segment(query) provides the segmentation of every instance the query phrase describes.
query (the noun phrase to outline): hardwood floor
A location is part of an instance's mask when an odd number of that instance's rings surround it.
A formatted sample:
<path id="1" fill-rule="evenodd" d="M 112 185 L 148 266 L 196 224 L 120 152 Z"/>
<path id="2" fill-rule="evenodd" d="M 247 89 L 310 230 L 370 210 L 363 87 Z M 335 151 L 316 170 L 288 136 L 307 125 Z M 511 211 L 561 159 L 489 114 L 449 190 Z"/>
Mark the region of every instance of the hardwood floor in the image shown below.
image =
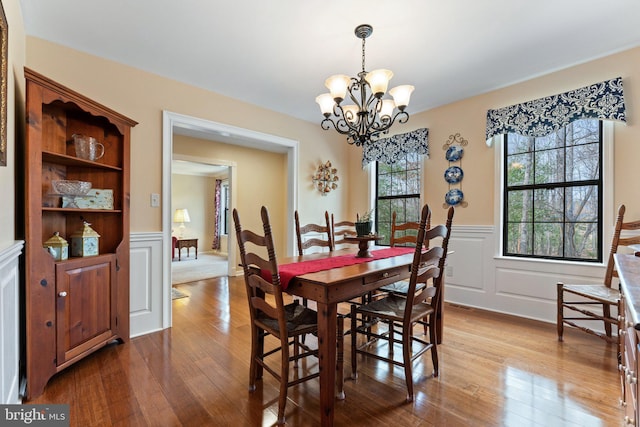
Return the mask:
<path id="1" fill-rule="evenodd" d="M 350 380 L 349 354 L 345 354 L 346 400 L 336 403 L 335 425 L 344 426 L 621 426 L 624 414 L 618 403 L 620 395 L 615 346 L 576 330 L 566 330 L 564 343 L 557 342 L 555 325 L 450 305 L 445 305 L 444 343 L 439 346 L 440 377 L 432 378 L 430 356 L 426 355 L 414 364 L 415 402 L 405 404 L 406 389 L 402 369 L 371 359 L 360 359 L 358 381 Z M 125 345 L 110 345 L 55 376 L 48 384 L 43 395 L 29 403 L 70 403 L 71 426 L 270 426 L 276 421 L 278 384 L 268 373 L 253 394 L 248 392 L 249 345 L 247 302 L 242 278 L 223 277 L 177 286 L 191 296 L 173 301 L 173 328 L 135 338 Z M 319 426 L 318 381 L 313 380 L 291 388 L 286 409 L 287 424 L 291 426 Z M 349 337 L 345 337 L 345 351 L 349 350 Z"/>

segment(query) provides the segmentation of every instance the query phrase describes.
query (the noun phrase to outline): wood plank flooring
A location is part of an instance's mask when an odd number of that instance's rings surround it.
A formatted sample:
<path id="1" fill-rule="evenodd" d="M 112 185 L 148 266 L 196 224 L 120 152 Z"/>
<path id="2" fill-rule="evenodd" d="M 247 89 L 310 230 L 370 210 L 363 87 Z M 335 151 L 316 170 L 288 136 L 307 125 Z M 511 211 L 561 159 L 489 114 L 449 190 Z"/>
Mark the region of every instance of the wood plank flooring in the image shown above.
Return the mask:
<path id="1" fill-rule="evenodd" d="M 345 401 L 336 401 L 335 422 L 336 426 L 599 426 L 623 426 L 623 411 L 619 405 L 620 389 L 616 366 L 616 348 L 597 338 L 575 330 L 566 331 L 564 343 L 557 342 L 555 325 L 446 304 L 444 342 L 438 348 L 440 359 L 440 377 L 432 378 L 430 355 L 426 355 L 414 364 L 415 402 L 405 403 L 406 390 L 402 369 L 371 359 L 360 359 L 358 381 L 350 380 L 349 337 L 345 337 Z M 248 369 L 250 341 L 243 279 L 222 277 L 177 286 L 191 296 L 173 301 L 173 328 L 135 338 L 125 345 L 113 344 L 86 358 L 52 378 L 43 395 L 29 403 L 70 403 L 71 426 L 271 426 L 276 420 L 278 384 L 268 373 L 253 394 L 248 392 Z M 319 426 L 318 381 L 313 380 L 290 389 L 286 412 L 287 424 L 291 426 Z M 306 368 L 318 368 L 312 361 Z"/>

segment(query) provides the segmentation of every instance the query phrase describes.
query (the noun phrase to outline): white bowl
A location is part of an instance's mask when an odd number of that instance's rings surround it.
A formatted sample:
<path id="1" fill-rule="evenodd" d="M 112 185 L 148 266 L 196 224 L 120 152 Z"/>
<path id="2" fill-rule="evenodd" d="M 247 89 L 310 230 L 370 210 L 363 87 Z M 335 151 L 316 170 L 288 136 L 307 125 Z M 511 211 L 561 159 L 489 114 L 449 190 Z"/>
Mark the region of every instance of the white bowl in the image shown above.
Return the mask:
<path id="1" fill-rule="evenodd" d="M 73 196 L 79 196 L 86 195 L 92 186 L 91 182 L 75 180 L 53 180 L 52 185 L 55 192 L 62 195 Z"/>

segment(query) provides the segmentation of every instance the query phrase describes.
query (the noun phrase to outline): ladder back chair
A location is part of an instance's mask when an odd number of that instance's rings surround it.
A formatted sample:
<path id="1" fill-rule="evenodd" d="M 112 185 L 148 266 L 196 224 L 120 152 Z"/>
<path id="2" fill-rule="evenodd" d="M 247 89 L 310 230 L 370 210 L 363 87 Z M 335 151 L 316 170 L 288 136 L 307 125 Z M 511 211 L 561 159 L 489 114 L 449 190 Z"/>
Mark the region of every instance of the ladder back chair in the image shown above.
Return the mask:
<path id="1" fill-rule="evenodd" d="M 345 241 L 344 238 L 349 236 L 351 237 L 356 236 L 355 222 L 349 221 L 341 221 L 335 222 L 334 215 L 335 214 L 331 214 L 331 225 L 333 245 L 334 249 L 337 249 L 338 245 L 358 245 L 358 242 L 349 241 Z"/>
<path id="2" fill-rule="evenodd" d="M 631 232 L 640 232 L 640 221 L 624 222 L 625 204 L 619 207 L 603 283 L 593 284 L 566 284 L 562 282 L 557 283 L 557 333 L 559 341 L 563 341 L 564 324 L 570 326 L 599 337 L 610 343 L 618 343 L 618 337 L 613 335 L 612 326 L 618 326 L 617 313 L 614 317 L 611 312 L 612 307 L 619 308 L 620 295 L 619 284 L 613 285 L 613 278 L 617 278 L 618 274 L 615 268 L 614 256 L 621 247 L 640 244 L 640 234 L 630 235 Z M 587 321 L 603 322 L 604 333 L 577 323 Z M 572 316 L 565 316 L 565 310 L 570 310 Z M 594 306 L 600 307 L 597 311 L 592 308 Z M 568 297 L 575 298 L 575 300 L 567 300 Z"/>
<path id="3" fill-rule="evenodd" d="M 390 239 L 390 246 L 394 247 L 397 245 L 406 245 L 408 244 L 415 247 L 420 223 L 411 221 L 399 224 L 397 222 L 397 214 L 395 210 L 392 214 L 392 219 Z M 404 280 L 383 286 L 378 290 L 384 292 L 394 292 L 402 295 L 406 295 L 408 288 L 408 281 Z M 430 227 L 430 219 L 429 217 L 426 227 L 427 231 Z"/>
<path id="4" fill-rule="evenodd" d="M 445 255 L 446 236 L 451 235 L 444 224 L 426 230 L 426 225 L 431 214 L 429 207 L 425 205 L 422 210 L 408 291 L 405 297 L 393 293 L 362 306 L 352 305 L 351 326 L 351 355 L 352 377 L 357 379 L 357 356 L 361 354 L 403 367 L 407 389 L 407 402 L 414 399 L 412 363 L 426 352 L 430 350 L 433 366 L 433 375 L 438 376 L 439 372 L 435 320 L 436 309 L 440 300 L 442 281 L 437 280 L 440 274 L 440 261 Z M 376 332 L 369 332 L 367 324 L 358 326 L 356 319 L 357 313 L 377 320 L 378 328 Z M 428 338 L 421 338 L 414 334 L 414 325 L 423 323 L 428 326 L 429 334 Z M 435 246 L 423 252 L 423 242 L 439 237 L 443 239 L 443 246 Z M 393 348 L 396 343 L 401 344 L 402 358 L 395 357 Z M 358 334 L 367 337 L 367 342 L 358 345 Z M 382 345 L 388 345 L 388 357 L 378 348 Z M 387 331 L 380 329 L 381 323 L 387 323 Z M 419 283 L 424 285 L 421 290 L 417 289 Z M 396 338 L 396 334 L 401 334 L 401 339 Z"/>
<path id="5" fill-rule="evenodd" d="M 278 422 L 284 423 L 288 388 L 292 386 L 319 376 L 319 371 L 310 373 L 298 366 L 297 361 L 310 356 L 318 357 L 318 350 L 310 348 L 301 342 L 300 338 L 306 334 L 317 333 L 317 312 L 301 305 L 296 301 L 286 304 L 282 289 L 269 218 L 267 209 L 263 205 L 261 212 L 264 236 L 249 230 L 243 230 L 237 210 L 232 211 L 244 275 L 251 321 L 251 354 L 249 380 L 249 391 L 255 391 L 257 381 L 262 378 L 263 370 L 267 371 L 279 381 Z M 339 397 L 344 398 L 342 370 L 342 335 L 338 334 L 337 380 Z M 280 362 L 267 361 L 268 357 L 280 352 Z M 268 272 L 271 280 L 263 278 L 263 272 Z M 266 251 L 268 259 L 256 253 Z M 265 344 L 275 347 L 265 351 Z M 291 345 L 294 349 L 293 354 L 289 354 Z M 292 363 L 295 372 L 289 372 Z"/>
<path id="6" fill-rule="evenodd" d="M 325 210 L 325 225 L 321 225 L 311 223 L 301 226 L 298 211 L 296 210 L 294 214 L 295 218 L 296 236 L 297 239 L 298 255 L 303 255 L 306 249 L 317 247 L 320 248 L 328 248 L 329 252 L 333 250 L 331 231 L 328 212 Z"/>

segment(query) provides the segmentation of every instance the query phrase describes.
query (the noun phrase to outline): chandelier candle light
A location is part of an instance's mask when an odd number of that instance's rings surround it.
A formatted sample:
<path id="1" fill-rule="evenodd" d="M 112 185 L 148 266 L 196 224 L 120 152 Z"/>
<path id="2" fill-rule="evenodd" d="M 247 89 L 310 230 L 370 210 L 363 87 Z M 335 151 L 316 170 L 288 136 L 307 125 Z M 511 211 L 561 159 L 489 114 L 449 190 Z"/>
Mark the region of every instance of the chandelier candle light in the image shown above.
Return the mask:
<path id="1" fill-rule="evenodd" d="M 315 97 L 325 118 L 321 123 L 323 129 L 328 130 L 332 126 L 337 132 L 347 135 L 347 143 L 361 146 L 376 139 L 387 132 L 396 120 L 400 123 L 405 123 L 410 116 L 405 110 L 408 105 L 414 86 L 408 85 L 403 85 L 393 88 L 388 92 L 394 99 L 383 99 L 387 89 L 389 81 L 393 76 L 393 72 L 385 69 L 380 69 L 369 72 L 365 72 L 365 39 L 371 35 L 373 30 L 372 26 L 364 24 L 355 28 L 355 35 L 362 40 L 362 71 L 358 73 L 358 77 L 350 77 L 346 75 L 333 75 L 324 82 L 330 92 Z M 354 104 L 341 105 L 348 93 L 349 98 Z"/>

